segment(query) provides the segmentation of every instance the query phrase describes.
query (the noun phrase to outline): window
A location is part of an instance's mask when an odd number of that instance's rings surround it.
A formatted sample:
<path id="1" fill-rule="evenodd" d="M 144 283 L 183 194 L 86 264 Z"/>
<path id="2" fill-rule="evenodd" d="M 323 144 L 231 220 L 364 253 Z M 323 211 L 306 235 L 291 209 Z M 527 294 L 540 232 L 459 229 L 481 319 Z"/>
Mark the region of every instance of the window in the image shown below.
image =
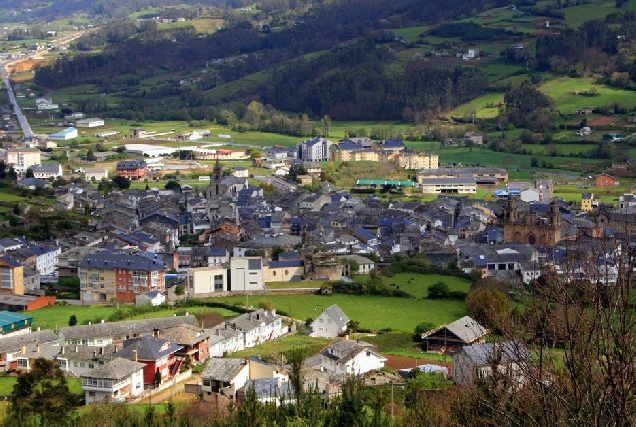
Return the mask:
<path id="1" fill-rule="evenodd" d="M 29 368 L 29 360 L 24 358 L 19 358 L 17 361 L 17 363 L 18 367 L 23 368 Z"/>

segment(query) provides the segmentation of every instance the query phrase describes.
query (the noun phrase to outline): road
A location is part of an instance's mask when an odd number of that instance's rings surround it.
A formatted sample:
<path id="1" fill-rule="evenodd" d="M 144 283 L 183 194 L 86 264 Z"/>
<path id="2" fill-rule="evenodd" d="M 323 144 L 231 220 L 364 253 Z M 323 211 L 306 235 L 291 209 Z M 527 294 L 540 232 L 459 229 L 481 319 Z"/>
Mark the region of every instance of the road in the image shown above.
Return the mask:
<path id="1" fill-rule="evenodd" d="M 49 51 L 46 49 L 39 49 L 39 50 L 27 55 L 23 58 L 5 61 L 0 63 L 0 72 L 8 93 L 9 99 L 12 105 L 19 124 L 24 136 L 23 140 L 26 142 L 31 141 L 35 135 L 32 131 L 28 122 L 16 100 L 14 92 L 10 82 L 9 76 L 7 72 L 7 67 L 25 60 L 32 60 Z M 95 30 L 94 28 L 87 30 L 81 30 L 65 36 L 55 41 L 54 45 L 59 46 L 64 46 L 86 33 Z"/>

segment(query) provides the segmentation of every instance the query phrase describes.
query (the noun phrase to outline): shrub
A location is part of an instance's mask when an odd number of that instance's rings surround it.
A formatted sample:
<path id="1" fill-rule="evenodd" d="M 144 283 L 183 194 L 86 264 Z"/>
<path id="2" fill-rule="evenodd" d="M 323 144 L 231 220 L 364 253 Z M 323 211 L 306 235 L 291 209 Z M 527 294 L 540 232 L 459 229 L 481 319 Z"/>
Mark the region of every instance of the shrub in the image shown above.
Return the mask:
<path id="1" fill-rule="evenodd" d="M 447 284 L 443 282 L 437 282 L 427 288 L 428 292 L 427 299 L 449 299 L 450 294 L 450 290 Z"/>

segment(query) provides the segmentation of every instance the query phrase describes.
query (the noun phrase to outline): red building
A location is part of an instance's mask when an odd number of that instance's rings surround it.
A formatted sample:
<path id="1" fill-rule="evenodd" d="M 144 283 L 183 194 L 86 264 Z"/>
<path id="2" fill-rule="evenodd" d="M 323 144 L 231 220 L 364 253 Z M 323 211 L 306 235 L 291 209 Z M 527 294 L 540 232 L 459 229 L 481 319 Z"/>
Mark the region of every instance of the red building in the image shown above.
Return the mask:
<path id="1" fill-rule="evenodd" d="M 597 176 L 596 175 L 595 182 L 596 187 L 613 187 L 615 184 L 615 179 L 611 176 L 607 174 L 601 174 Z"/>
<path id="2" fill-rule="evenodd" d="M 125 340 L 123 349 L 117 353 L 117 356 L 125 358 L 145 364 L 144 370 L 143 368 L 144 384 L 149 385 L 156 385 L 156 373 L 160 372 L 162 382 L 172 379 L 179 372 L 184 361 L 184 357 L 179 357 L 175 354 L 180 351 L 182 347 L 169 341 L 153 336 L 145 336 L 140 338 Z"/>
<path id="3" fill-rule="evenodd" d="M 116 166 L 116 174 L 131 179 L 141 179 L 147 174 L 148 170 L 147 163 L 143 160 L 127 160 L 123 161 L 119 161 Z"/>
<path id="4" fill-rule="evenodd" d="M 179 344 L 183 348 L 176 353 L 177 356 L 188 357 L 194 363 L 202 363 L 210 357 L 210 349 L 209 340 L 210 334 L 201 328 L 187 324 L 183 324 L 175 327 L 165 329 L 159 336 L 172 342 Z"/>

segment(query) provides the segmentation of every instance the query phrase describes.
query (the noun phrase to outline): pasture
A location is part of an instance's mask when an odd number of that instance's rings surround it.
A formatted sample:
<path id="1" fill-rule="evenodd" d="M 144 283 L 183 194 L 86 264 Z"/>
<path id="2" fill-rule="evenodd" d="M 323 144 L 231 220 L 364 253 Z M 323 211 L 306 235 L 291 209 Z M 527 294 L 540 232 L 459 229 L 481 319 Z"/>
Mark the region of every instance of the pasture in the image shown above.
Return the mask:
<path id="1" fill-rule="evenodd" d="M 395 36 L 399 37 L 409 42 L 416 42 L 420 39 L 420 35 L 426 31 L 427 31 L 431 28 L 428 26 L 419 26 L 415 27 L 408 27 L 393 29 L 391 30 Z"/>
<path id="2" fill-rule="evenodd" d="M 539 87 L 540 91 L 554 100 L 556 110 L 564 114 L 575 114 L 577 109 L 584 108 L 590 106 L 607 106 L 615 103 L 621 105 L 629 107 L 633 106 L 634 92 L 598 84 L 593 79 L 583 78 L 578 78 L 560 77 L 546 82 Z M 583 95 L 580 93 L 596 93 L 596 95 Z M 577 96 L 575 92 L 579 93 Z"/>
<path id="3" fill-rule="evenodd" d="M 469 118 L 474 114 L 475 119 L 483 119 L 494 118 L 499 115 L 499 109 L 498 104 L 503 103 L 504 93 L 491 92 L 476 98 L 459 106 L 447 114 L 451 117 Z"/>
<path id="4" fill-rule="evenodd" d="M 379 330 L 388 328 L 406 332 L 412 332 L 417 324 L 423 321 L 427 321 L 437 325 L 449 322 L 466 315 L 464 303 L 460 301 L 451 301 L 385 297 L 377 296 L 366 296 L 334 294 L 330 295 L 277 295 L 269 294 L 262 297 L 254 297 L 256 305 L 261 298 L 271 301 L 276 309 L 286 312 L 292 317 L 303 321 L 309 318 L 316 318 L 322 310 L 336 303 L 351 319 L 359 322 L 361 328 Z M 221 301 L 233 304 L 242 304 L 245 300 L 244 296 L 220 297 Z"/>
<path id="5" fill-rule="evenodd" d="M 280 363 L 280 354 L 295 348 L 301 348 L 307 351 L 309 355 L 315 354 L 329 343 L 332 340 L 324 338 L 314 338 L 304 334 L 292 334 L 273 341 L 266 342 L 255 347 L 250 348 L 230 354 L 230 357 L 239 358 L 258 357 L 273 363 L 277 362 Z"/>
<path id="6" fill-rule="evenodd" d="M 636 11 L 636 2 L 630 1 L 625 2 L 621 8 L 617 10 L 615 1 L 607 0 L 599 0 L 587 2 L 576 6 L 561 8 L 565 15 L 565 19 L 569 27 L 577 28 L 584 22 L 595 19 L 603 20 L 607 15 L 618 12 L 632 11 Z"/>

